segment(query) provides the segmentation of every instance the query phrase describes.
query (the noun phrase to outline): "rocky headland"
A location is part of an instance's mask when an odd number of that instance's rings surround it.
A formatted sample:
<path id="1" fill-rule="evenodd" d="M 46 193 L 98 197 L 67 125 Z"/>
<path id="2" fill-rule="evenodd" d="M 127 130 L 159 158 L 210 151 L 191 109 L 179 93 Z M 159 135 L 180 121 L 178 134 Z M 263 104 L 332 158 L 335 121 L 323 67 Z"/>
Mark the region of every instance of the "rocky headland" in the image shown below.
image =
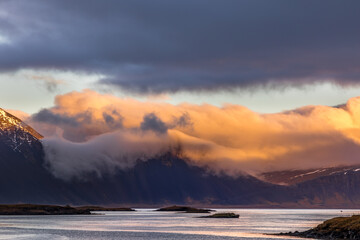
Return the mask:
<path id="1" fill-rule="evenodd" d="M 293 236 L 306 238 L 323 239 L 360 239 L 360 215 L 354 215 L 350 217 L 338 217 L 327 220 L 320 224 L 316 227 L 306 231 L 302 232 L 293 232 L 283 233 L 277 234 L 280 235 Z"/>

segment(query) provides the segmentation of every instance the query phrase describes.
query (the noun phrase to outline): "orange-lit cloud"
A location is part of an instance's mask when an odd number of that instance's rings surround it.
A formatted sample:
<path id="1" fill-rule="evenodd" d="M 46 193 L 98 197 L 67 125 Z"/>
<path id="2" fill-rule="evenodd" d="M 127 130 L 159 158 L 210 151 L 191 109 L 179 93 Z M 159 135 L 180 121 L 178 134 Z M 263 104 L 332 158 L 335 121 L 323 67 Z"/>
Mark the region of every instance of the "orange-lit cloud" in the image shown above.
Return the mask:
<path id="1" fill-rule="evenodd" d="M 229 104 L 225 105 L 221 108 L 206 104 L 202 105 L 183 104 L 177 105 L 149 101 L 143 102 L 128 98 L 119 98 L 111 95 L 101 94 L 88 90 L 81 92 L 74 92 L 63 95 L 57 96 L 54 107 L 40 112 L 32 117 L 34 126 L 43 134 L 49 137 L 53 135 L 57 128 L 62 128 L 65 143 L 62 147 L 56 148 L 57 141 L 44 139 L 55 152 L 70 149 L 67 154 L 75 152 L 74 156 L 80 161 L 82 165 L 90 164 L 92 169 L 96 164 L 86 162 L 86 158 L 80 156 L 76 148 L 86 148 L 86 146 L 100 145 L 99 151 L 107 152 L 107 146 L 102 144 L 100 140 L 111 134 L 119 135 L 122 140 L 110 142 L 108 149 L 118 146 L 120 153 L 123 146 L 132 146 L 133 151 L 144 152 L 140 139 L 150 139 L 157 147 L 152 147 L 158 151 L 149 154 L 149 158 L 173 148 L 180 148 L 183 156 L 189 159 L 191 163 L 207 167 L 212 171 L 221 172 L 232 175 L 247 171 L 254 174 L 264 171 L 298 168 L 310 168 L 342 165 L 359 164 L 360 146 L 360 98 L 351 98 L 346 105 L 339 107 L 317 106 L 308 106 L 290 111 L 273 114 L 259 114 L 242 106 Z M 62 165 L 64 160 L 51 158 L 51 162 Z M 121 161 L 121 153 L 116 161 Z M 135 144 L 137 138 L 141 143 Z M 73 158 L 67 155 L 66 159 Z"/>

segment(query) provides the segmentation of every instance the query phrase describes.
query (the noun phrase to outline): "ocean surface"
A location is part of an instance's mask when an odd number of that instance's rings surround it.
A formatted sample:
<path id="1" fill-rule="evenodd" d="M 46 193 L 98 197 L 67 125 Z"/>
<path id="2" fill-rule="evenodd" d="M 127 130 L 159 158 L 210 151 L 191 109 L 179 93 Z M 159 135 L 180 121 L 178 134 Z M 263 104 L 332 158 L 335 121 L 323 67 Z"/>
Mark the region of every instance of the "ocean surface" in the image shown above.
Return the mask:
<path id="1" fill-rule="evenodd" d="M 325 220 L 337 216 L 349 216 L 360 213 L 360 210 L 300 210 L 248 209 L 217 209 L 217 212 L 233 212 L 241 215 L 239 219 L 220 219 L 196 218 L 208 214 L 191 214 L 171 212 L 157 212 L 152 209 L 136 209 L 136 212 L 99 212 L 95 215 L 47 216 L 0 216 L 0 239 L 34 239 L 47 240 L 51 239 L 58 240 L 68 239 L 75 240 L 85 239 L 94 240 L 126 239 L 133 240 L 160 240 L 164 239 L 174 240 L 183 239 L 196 240 L 265 239 L 296 239 L 298 238 L 270 236 L 265 234 L 293 231 L 303 231 L 315 226 Z"/>

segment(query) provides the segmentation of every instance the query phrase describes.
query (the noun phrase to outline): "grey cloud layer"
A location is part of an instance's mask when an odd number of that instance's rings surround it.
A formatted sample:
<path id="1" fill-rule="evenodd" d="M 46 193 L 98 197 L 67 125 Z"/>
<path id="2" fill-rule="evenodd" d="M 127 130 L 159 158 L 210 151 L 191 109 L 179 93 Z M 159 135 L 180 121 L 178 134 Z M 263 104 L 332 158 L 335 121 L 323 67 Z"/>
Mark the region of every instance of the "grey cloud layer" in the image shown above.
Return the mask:
<path id="1" fill-rule="evenodd" d="M 23 68 L 51 68 L 100 73 L 106 76 L 100 83 L 113 85 L 137 92 L 173 92 L 181 90 L 204 90 L 227 89 L 238 87 L 311 83 L 317 81 L 331 80 L 343 85 L 358 83 L 360 74 L 359 66 L 360 58 L 360 28 L 359 1 L 311 1 L 305 0 L 285 1 L 201 1 L 87 1 L 83 0 L 73 1 L 18 0 L 8 1 L 0 1 L 0 34 L 7 36 L 12 42 L 0 45 L 0 71 L 12 71 Z"/>

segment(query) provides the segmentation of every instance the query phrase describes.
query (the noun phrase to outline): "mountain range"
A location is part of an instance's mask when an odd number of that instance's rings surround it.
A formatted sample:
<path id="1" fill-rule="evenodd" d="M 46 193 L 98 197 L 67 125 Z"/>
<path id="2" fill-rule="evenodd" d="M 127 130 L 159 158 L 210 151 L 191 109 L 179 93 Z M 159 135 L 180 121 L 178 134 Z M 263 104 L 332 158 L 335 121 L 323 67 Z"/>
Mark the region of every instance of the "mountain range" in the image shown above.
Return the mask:
<path id="1" fill-rule="evenodd" d="M 264 173 L 257 177 L 246 175 L 234 177 L 213 173 L 207 169 L 190 164 L 187 160 L 171 153 L 165 154 L 159 157 L 138 162 L 133 168 L 125 170 L 117 169 L 114 173 L 100 176 L 89 174 L 85 179 L 72 179 L 67 181 L 59 179 L 52 175 L 47 164 L 42 143 L 43 136 L 19 119 L 0 108 L 0 203 L 70 204 L 75 205 L 94 204 L 105 205 L 152 206 L 171 204 L 184 204 L 204 206 L 220 206 L 290 208 L 360 208 L 360 166 L 339 166 L 331 168 L 300 170 L 294 170 Z"/>

